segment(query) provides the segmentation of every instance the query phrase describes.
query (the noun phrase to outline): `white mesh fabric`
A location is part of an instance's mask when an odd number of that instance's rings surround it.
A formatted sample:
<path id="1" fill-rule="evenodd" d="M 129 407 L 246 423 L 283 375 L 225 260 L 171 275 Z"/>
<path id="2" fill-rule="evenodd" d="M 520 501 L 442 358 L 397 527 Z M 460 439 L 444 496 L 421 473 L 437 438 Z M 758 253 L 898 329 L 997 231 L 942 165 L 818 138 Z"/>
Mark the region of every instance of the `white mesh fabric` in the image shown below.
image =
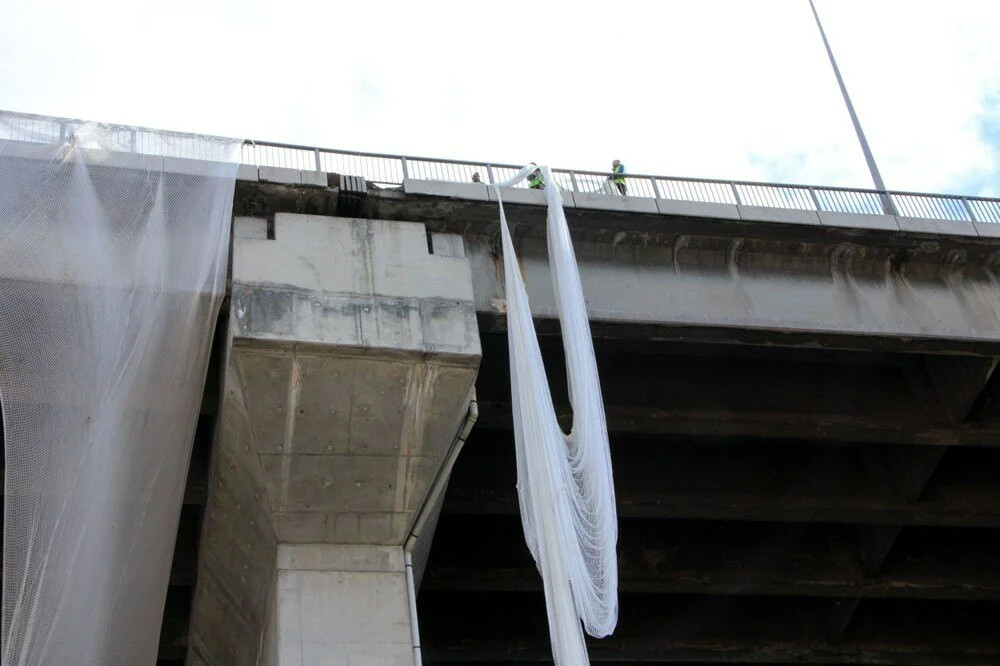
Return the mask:
<path id="1" fill-rule="evenodd" d="M 224 290 L 235 175 L 240 141 L 145 131 L 157 155 L 184 155 L 188 160 L 130 154 L 129 132 L 101 125 L 84 124 L 64 143 L 50 143 L 52 136 L 35 136 L 0 118 L 0 400 L 3 410 L 5 467 L 2 615 L 2 663 L 10 664 L 154 664 L 173 549 L 213 331 Z"/>
<path id="2" fill-rule="evenodd" d="M 536 167 L 528 165 L 510 181 L 495 186 L 500 207 L 508 327 L 512 399 L 520 507 L 526 542 L 540 571 L 543 581 L 554 663 L 569 666 L 589 663 L 580 621 L 591 636 L 602 637 L 611 633 L 617 624 L 617 518 L 606 422 L 585 302 L 559 190 L 548 168 L 541 167 L 548 207 L 547 234 L 549 261 L 562 332 L 573 421 L 569 435 L 563 433 L 557 421 L 526 293 L 504 213 L 500 188 L 520 181 Z"/>

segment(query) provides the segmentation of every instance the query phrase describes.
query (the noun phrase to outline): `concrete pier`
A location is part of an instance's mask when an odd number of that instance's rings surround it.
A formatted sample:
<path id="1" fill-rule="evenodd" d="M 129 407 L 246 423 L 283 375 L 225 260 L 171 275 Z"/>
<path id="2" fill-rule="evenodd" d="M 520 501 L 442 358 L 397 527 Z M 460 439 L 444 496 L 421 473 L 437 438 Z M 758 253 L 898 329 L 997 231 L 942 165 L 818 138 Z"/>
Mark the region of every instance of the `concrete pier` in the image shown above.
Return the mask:
<path id="1" fill-rule="evenodd" d="M 231 306 L 221 409 L 206 510 L 190 646 L 191 663 L 234 664 L 345 664 L 376 658 L 372 663 L 397 663 L 396 643 L 355 642 L 328 650 L 317 648 L 352 607 L 359 612 L 376 589 L 357 581 L 371 578 L 402 593 L 402 547 L 451 446 L 468 406 L 480 356 L 470 265 L 460 236 L 426 233 L 424 224 L 278 214 L 269 233 L 267 221 L 242 218 L 235 220 Z M 407 616 L 378 630 L 377 617 L 350 616 L 376 634 L 409 636 Z M 295 606 L 305 604 L 320 633 L 305 624 L 284 636 Z M 280 627 L 263 655 L 260 650 L 267 625 Z M 391 604 L 407 609 L 405 593 Z M 353 550 L 336 547 L 345 543 L 365 547 Z"/>
<path id="2" fill-rule="evenodd" d="M 387 666 L 406 666 L 413 663 L 411 624 L 402 548 L 381 546 L 283 545 L 278 546 L 276 582 L 264 642 L 263 663 L 279 665 L 320 664 L 376 664 Z"/>

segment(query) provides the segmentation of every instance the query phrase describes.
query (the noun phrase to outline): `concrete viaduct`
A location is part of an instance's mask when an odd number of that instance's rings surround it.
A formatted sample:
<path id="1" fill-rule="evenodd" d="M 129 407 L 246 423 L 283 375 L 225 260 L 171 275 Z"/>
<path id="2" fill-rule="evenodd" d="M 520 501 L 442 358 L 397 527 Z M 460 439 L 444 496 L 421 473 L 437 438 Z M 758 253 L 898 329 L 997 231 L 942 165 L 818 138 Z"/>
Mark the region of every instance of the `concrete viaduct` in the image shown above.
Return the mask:
<path id="1" fill-rule="evenodd" d="M 920 195 L 896 194 L 898 215 L 882 214 L 876 193 L 852 193 L 870 203 L 854 210 L 832 210 L 819 187 L 790 191 L 775 205 L 741 196 L 673 197 L 655 178 L 626 198 L 583 186 L 600 175 L 567 172 L 564 198 L 590 312 L 609 425 L 620 515 L 621 618 L 615 635 L 589 645 L 593 663 L 994 664 L 1000 662 L 1000 636 L 992 619 L 1000 600 L 1000 380 L 994 371 L 1000 356 L 1000 201 L 944 197 L 907 209 Z M 347 169 L 242 165 L 236 182 L 229 291 L 220 316 L 167 595 L 158 664 L 411 664 L 417 641 L 423 663 L 525 663 L 551 660 L 540 581 L 524 545 L 517 513 L 497 205 L 488 186 L 418 173 L 403 158 L 401 178 L 364 178 Z M 542 193 L 514 188 L 505 197 L 560 415 L 569 418 L 559 332 L 548 278 Z"/>

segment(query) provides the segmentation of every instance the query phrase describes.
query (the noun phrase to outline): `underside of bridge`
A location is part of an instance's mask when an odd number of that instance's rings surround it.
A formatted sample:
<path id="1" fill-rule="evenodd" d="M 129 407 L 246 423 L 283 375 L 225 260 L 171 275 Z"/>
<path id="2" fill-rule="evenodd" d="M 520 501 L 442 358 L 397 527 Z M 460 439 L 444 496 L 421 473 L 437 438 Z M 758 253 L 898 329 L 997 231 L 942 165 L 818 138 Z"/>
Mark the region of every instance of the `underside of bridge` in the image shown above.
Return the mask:
<path id="1" fill-rule="evenodd" d="M 593 663 L 995 664 L 1000 657 L 1000 639 L 993 620 L 1000 603 L 1000 383 L 993 375 L 963 401 L 964 415 L 951 415 L 934 374 L 941 364 L 991 366 L 987 357 L 690 341 L 638 339 L 625 327 L 617 331 L 598 328 L 595 343 L 609 425 L 619 513 L 620 621 L 614 636 L 589 644 Z M 417 599 L 425 663 L 551 662 L 541 581 L 523 541 L 516 496 L 506 337 L 501 319 L 481 315 L 482 364 L 477 384 L 480 419 L 455 467 Z M 160 664 L 183 663 L 214 417 L 206 412 L 199 428 L 179 533 L 161 640 Z M 542 350 L 564 425 L 569 421 L 560 337 L 551 322 L 543 322 Z M 212 406 L 215 387 L 210 380 L 205 403 Z"/>
<path id="2" fill-rule="evenodd" d="M 595 343 L 608 420 L 619 509 L 620 622 L 614 636 L 589 645 L 594 663 L 775 663 L 988 664 L 1000 661 L 1000 637 L 991 619 L 1000 604 L 1000 438 L 1000 380 L 993 372 L 1000 350 L 994 342 L 883 335 L 821 334 L 711 325 L 656 325 L 624 319 L 594 322 Z M 423 653 L 426 663 L 544 662 L 551 660 L 540 578 L 523 542 L 516 497 L 506 332 L 502 313 L 482 307 L 478 318 L 482 357 L 477 383 L 480 419 L 455 467 L 417 600 Z M 184 655 L 197 543 L 216 399 L 210 386 L 181 526 L 160 657 L 181 659 Z M 422 221 L 431 229 L 489 237 L 496 232 L 494 205 L 384 194 L 347 202 L 362 217 Z M 237 212 L 271 218 L 278 212 L 344 214 L 345 202 L 314 191 L 240 183 Z M 574 235 L 614 246 L 622 229 L 646 228 L 625 243 L 668 245 L 642 217 L 569 211 Z M 550 316 L 538 318 L 544 357 L 563 424 L 570 424 L 558 324 Z M 875 266 L 909 262 L 910 275 L 919 275 L 928 237 L 909 239 L 881 238 Z M 801 234 L 803 255 L 812 241 L 820 256 L 845 239 L 815 238 L 815 230 L 764 227 L 740 230 L 744 246 Z M 733 255 L 732 232 L 717 221 L 719 232 L 691 233 L 688 246 L 701 244 L 701 258 L 711 257 L 719 234 L 724 254 Z M 511 206 L 525 248 L 541 226 L 538 208 Z M 973 246 L 939 251 L 949 262 L 996 250 Z M 678 217 L 668 222 L 684 232 L 693 222 Z M 856 272 L 877 272 L 857 260 Z M 783 270 L 809 272 L 791 261 Z"/>
<path id="3" fill-rule="evenodd" d="M 1000 643 L 992 618 L 1000 596 L 1000 490 L 996 481 L 1000 449 L 986 446 L 996 442 L 996 380 L 968 406 L 958 425 L 951 420 L 928 367 L 970 360 L 872 351 L 638 340 L 623 335 L 595 339 L 609 424 L 619 511 L 620 621 L 615 635 L 589 645 L 593 662 L 980 664 L 997 663 Z M 418 601 L 424 654 L 429 663 L 525 662 L 550 660 L 541 581 L 523 542 L 517 509 L 505 335 L 500 331 L 483 334 L 483 360 L 479 378 L 480 422 L 455 469 Z M 569 422 L 559 337 L 546 335 L 542 348 L 565 423 Z"/>
<path id="4" fill-rule="evenodd" d="M 997 336 L 896 335 L 721 325 L 707 314 L 703 321 L 652 323 L 643 317 L 594 320 L 593 331 L 610 435 L 619 517 L 620 620 L 615 635 L 589 644 L 592 663 L 865 664 L 1000 664 L 1000 636 L 993 619 L 1000 606 L 1000 381 L 994 370 L 1000 350 Z M 482 355 L 476 386 L 480 418 L 453 470 L 417 600 L 424 663 L 551 662 L 541 580 L 524 543 L 518 517 L 506 331 L 502 308 L 483 308 L 477 284 L 478 325 Z M 741 256 L 739 269 L 752 274 L 755 255 L 739 253 L 760 243 L 756 256 L 779 255 L 781 237 L 796 237 L 802 261 L 756 268 L 801 274 L 801 288 L 807 290 L 810 260 L 852 243 L 879 249 L 857 254 L 856 276 L 910 265 L 911 277 L 947 285 L 920 262 L 933 243 L 939 262 L 991 268 L 997 242 L 957 241 L 953 248 L 932 237 L 885 234 L 864 242 L 853 232 L 771 226 L 741 227 L 739 244 L 724 220 L 708 232 L 697 219 L 600 213 L 601 223 L 583 210 L 568 214 L 574 235 L 612 248 L 602 260 L 614 263 L 616 247 L 673 246 L 672 275 L 681 276 L 678 239 L 659 239 L 653 225 L 683 233 L 708 281 L 710 261 Z M 236 213 L 270 220 L 282 212 L 412 220 L 489 248 L 496 234 L 494 205 L 375 193 L 345 201 L 343 192 L 238 182 Z M 191 465 L 165 610 L 158 664 L 181 664 L 188 653 L 190 615 L 195 586 L 230 306 L 222 308 Z M 543 354 L 561 421 L 570 424 L 558 322 L 548 312 L 537 319 Z M 508 210 L 521 224 L 519 249 L 529 246 L 542 218 L 536 206 Z M 715 272 L 732 279 L 732 267 Z M 665 302 L 677 294 L 647 297 Z"/>

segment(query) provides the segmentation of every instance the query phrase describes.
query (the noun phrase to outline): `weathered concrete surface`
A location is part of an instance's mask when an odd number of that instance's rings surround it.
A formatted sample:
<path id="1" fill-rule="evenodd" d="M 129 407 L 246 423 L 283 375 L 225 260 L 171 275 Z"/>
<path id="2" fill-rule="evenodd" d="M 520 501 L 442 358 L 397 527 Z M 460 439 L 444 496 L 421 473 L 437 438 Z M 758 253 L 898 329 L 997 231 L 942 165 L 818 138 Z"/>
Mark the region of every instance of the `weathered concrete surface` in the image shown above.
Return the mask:
<path id="1" fill-rule="evenodd" d="M 824 226 L 850 228 L 881 229 L 892 231 L 898 231 L 900 226 L 895 215 L 874 215 L 830 212 L 820 211 L 818 215 L 820 224 Z"/>
<path id="2" fill-rule="evenodd" d="M 303 185 L 315 187 L 328 187 L 328 174 L 324 172 L 312 170 L 301 170 L 300 175 L 301 181 Z"/>
<path id="3" fill-rule="evenodd" d="M 278 543 L 402 545 L 458 429 L 473 387 L 480 355 L 470 268 L 461 238 L 446 234 L 427 235 L 423 224 L 280 214 L 274 219 L 274 239 L 261 238 L 262 221 L 236 218 L 229 339 L 219 430 L 212 469 L 192 627 L 191 661 L 210 664 L 254 664 L 267 621 L 281 621 L 283 591 L 308 588 L 314 582 L 331 591 L 343 583 L 338 574 L 288 573 L 274 566 Z M 304 637 L 300 662 L 281 658 L 278 663 L 312 663 Z M 278 653 L 285 655 L 280 628 Z"/>
<path id="4" fill-rule="evenodd" d="M 723 220 L 738 220 L 750 223 L 778 223 L 785 225 L 824 226 L 862 231 L 899 231 L 943 237 L 973 237 L 994 238 L 1000 236 L 1000 225 L 956 220 L 939 220 L 891 215 L 876 215 L 828 212 L 812 210 L 691 201 L 675 199 L 653 199 L 631 196 L 623 198 L 610 189 L 602 193 L 585 193 L 562 191 L 566 208 L 605 211 L 616 213 L 658 213 L 663 216 Z M 408 180 L 403 189 L 405 193 L 418 196 L 447 198 L 456 203 L 460 201 L 481 201 L 480 190 L 469 189 L 467 184 L 438 181 Z M 504 203 L 544 207 L 546 203 L 543 192 L 516 188 L 503 188 Z M 407 200 L 407 208 L 418 218 L 422 202 L 417 197 Z M 467 209 L 462 211 L 470 223 L 478 216 Z M 491 188 L 487 188 L 488 201 L 495 202 L 496 198 Z M 436 211 L 436 218 L 447 216 L 447 211 L 440 209 Z M 386 209 L 376 205 L 375 210 L 386 213 Z M 793 227 L 782 233 L 796 233 Z"/>
<path id="5" fill-rule="evenodd" d="M 282 167 L 262 166 L 258 168 L 258 177 L 260 181 L 287 184 L 302 184 L 301 170 Z"/>
<path id="6" fill-rule="evenodd" d="M 440 181 L 409 179 L 405 179 L 402 186 L 405 193 L 413 194 L 452 197 L 488 201 L 487 185 L 476 183 L 455 183 Z"/>
<path id="7" fill-rule="evenodd" d="M 658 212 L 664 215 L 677 215 L 736 220 L 740 219 L 739 211 L 736 205 L 720 203 L 710 203 L 665 199 L 656 199 L 655 201 Z"/>
<path id="8" fill-rule="evenodd" d="M 925 218 L 917 218 L 898 216 L 897 220 L 901 230 L 931 234 L 945 234 L 969 236 L 975 237 L 979 235 L 976 227 L 973 222 L 962 220 L 941 220 Z"/>
<path id="9" fill-rule="evenodd" d="M 759 334 L 789 340 L 793 336 L 825 346 L 852 347 L 856 344 L 913 348 L 948 341 L 952 349 L 995 355 L 1000 351 L 1000 296 L 995 277 L 1000 266 L 1000 239 L 967 234 L 973 226 L 882 215 L 853 215 L 663 200 L 655 200 L 659 214 L 589 209 L 579 204 L 566 210 L 593 326 L 626 324 L 658 327 L 652 335 L 660 337 L 686 331 L 716 339 L 722 330 L 741 338 Z M 464 233 L 473 265 L 476 307 L 479 313 L 499 320 L 505 309 L 495 204 L 384 192 L 371 200 L 369 209 L 391 218 L 398 209 L 425 220 L 433 229 Z M 546 320 L 556 316 L 544 237 L 544 205 L 539 192 L 524 191 L 525 203 L 512 203 L 507 212 L 534 314 Z"/>
<path id="10" fill-rule="evenodd" d="M 978 235 L 982 238 L 1000 238 L 1000 224 L 995 223 L 981 222 L 978 221 L 973 223 Z"/>
<path id="11" fill-rule="evenodd" d="M 843 242 L 832 246 L 746 239 L 726 239 L 677 234 L 672 244 L 640 245 L 629 243 L 577 242 L 575 248 L 591 321 L 600 322 L 755 329 L 793 333 L 813 332 L 828 335 L 963 340 L 995 344 L 1000 341 L 1000 294 L 993 276 L 993 257 L 974 260 L 969 252 L 938 253 L 931 247 L 926 255 L 902 256 L 885 248 Z M 492 237 L 477 237 L 468 240 L 473 265 L 477 308 L 482 313 L 501 314 L 505 309 L 502 263 Z M 521 236 L 516 245 L 533 313 L 549 319 L 557 315 L 544 240 Z"/>
<path id="12" fill-rule="evenodd" d="M 265 663 L 277 666 L 346 666 L 356 664 L 377 664 L 387 666 L 413 665 L 413 655 L 402 547 L 307 545 L 280 545 L 277 554 L 277 576 L 264 644 Z"/>
<path id="13" fill-rule="evenodd" d="M 811 210 L 778 208 L 759 206 L 739 205 L 738 208 L 741 219 L 751 221 L 784 222 L 798 224 L 820 225 L 820 221 L 816 212 Z"/>
<path id="14" fill-rule="evenodd" d="M 279 214 L 275 220 L 276 241 L 239 240 L 233 254 L 233 298 L 239 337 L 256 340 L 318 344 L 357 345 L 423 352 L 455 353 L 471 359 L 479 354 L 468 260 L 465 256 L 430 255 L 423 224 L 344 219 L 332 224 L 326 217 Z"/>
<path id="15" fill-rule="evenodd" d="M 237 180 L 255 182 L 259 180 L 259 174 L 257 165 L 245 164 L 239 164 L 237 172 Z"/>
<path id="16" fill-rule="evenodd" d="M 264 624 L 275 571 L 276 532 L 265 495 L 262 469 L 250 453 L 258 441 L 274 435 L 254 428 L 249 417 L 252 412 L 269 407 L 259 403 L 260 397 L 240 390 L 240 370 L 235 363 L 230 338 L 223 384 L 224 389 L 209 476 L 210 483 L 199 551 L 198 577 L 188 645 L 188 664 L 257 664 L 258 635 Z"/>
<path id="17" fill-rule="evenodd" d="M 234 230 L 234 238 L 239 239 L 248 239 L 267 240 L 268 231 L 267 228 L 267 220 L 261 218 L 245 217 L 235 217 L 233 222 Z"/>
<path id="18" fill-rule="evenodd" d="M 658 212 L 656 200 L 649 198 L 613 195 L 601 193 L 573 193 L 573 197 L 576 207 L 603 210 L 611 210 L 629 212 L 654 213 Z"/>

